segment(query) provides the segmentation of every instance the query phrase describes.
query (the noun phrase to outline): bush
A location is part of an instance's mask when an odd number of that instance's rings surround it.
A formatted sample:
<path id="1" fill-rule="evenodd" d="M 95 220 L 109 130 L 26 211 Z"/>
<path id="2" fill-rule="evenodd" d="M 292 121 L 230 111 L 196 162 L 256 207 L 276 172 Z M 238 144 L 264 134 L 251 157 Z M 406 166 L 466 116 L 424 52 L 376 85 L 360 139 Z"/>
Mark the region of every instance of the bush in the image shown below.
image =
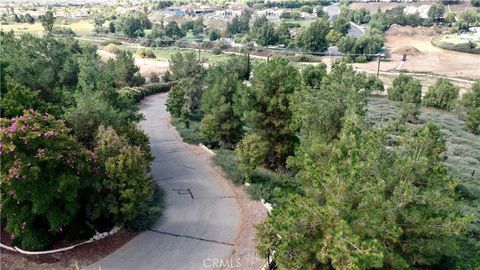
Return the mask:
<path id="1" fill-rule="evenodd" d="M 161 80 L 160 79 L 157 74 L 156 74 L 152 72 L 151 71 L 149 78 L 149 82 L 152 83 L 157 83 Z"/>
<path id="2" fill-rule="evenodd" d="M 120 50 L 117 45 L 113 44 L 109 44 L 103 47 L 104 50 L 110 53 L 117 54 Z"/>
<path id="3" fill-rule="evenodd" d="M 211 52 L 211 53 L 215 55 L 219 55 L 222 54 L 222 49 L 219 47 L 214 47 Z"/>
<path id="4" fill-rule="evenodd" d="M 421 86 L 420 82 L 412 77 L 413 76 L 406 75 L 402 73 L 393 81 L 392 87 L 387 90 L 388 94 L 388 99 L 396 101 L 401 101 L 405 100 L 406 102 L 420 104 L 421 102 Z"/>
<path id="5" fill-rule="evenodd" d="M 315 62 L 315 58 L 309 55 L 301 54 L 302 55 L 297 55 L 288 57 L 289 60 L 295 62 Z"/>
<path id="6" fill-rule="evenodd" d="M 238 162 L 235 151 L 231 150 L 223 149 L 219 149 L 216 154 L 213 158 L 213 162 L 218 166 L 220 166 L 227 175 L 228 179 L 232 181 L 237 184 L 243 183 L 244 179 L 244 174 L 238 165 L 237 161 Z"/>
<path id="7" fill-rule="evenodd" d="M 103 176 L 94 187 L 97 192 L 90 197 L 90 208 L 93 219 L 109 217 L 116 224 L 124 225 L 128 228 L 132 228 L 142 230 L 150 227 L 161 212 L 155 193 L 156 187 L 150 175 L 150 163 L 148 159 L 148 153 L 146 153 L 138 146 L 133 146 L 128 143 L 126 139 L 118 135 L 114 129 L 107 127 L 100 126 L 96 138 L 96 145 L 94 151 L 97 157 L 96 161 Z"/>
<path id="8" fill-rule="evenodd" d="M 60 35 L 71 36 L 76 36 L 76 34 L 71 28 L 65 27 L 54 27 L 52 30 L 52 34 Z"/>
<path id="9" fill-rule="evenodd" d="M 462 97 L 462 104 L 464 108 L 467 113 L 466 125 L 468 130 L 475 134 L 480 134 L 480 81 L 476 81 L 473 86 L 471 90 Z"/>
<path id="10" fill-rule="evenodd" d="M 90 181 L 88 175 L 90 171 L 89 162 L 91 156 L 69 133 L 63 122 L 47 114 L 42 115 L 34 111 L 25 111 L 24 115 L 16 118 L 0 120 L 1 129 L 0 133 L 1 145 L 1 173 L 2 221 L 6 222 L 5 229 L 14 239 L 14 244 L 29 250 L 40 250 L 50 245 L 55 237 L 68 228 L 69 224 L 75 219 L 81 207 L 79 199 L 82 188 Z"/>
<path id="11" fill-rule="evenodd" d="M 236 152 L 238 158 L 238 162 L 240 167 L 244 173 L 247 180 L 250 179 L 251 176 L 256 167 L 261 163 L 265 156 L 267 152 L 267 144 L 259 135 L 255 134 L 249 134 L 244 137 L 241 142 L 237 145 Z"/>
<path id="12" fill-rule="evenodd" d="M 137 52 L 138 55 L 143 58 L 154 58 L 156 57 L 152 50 L 150 49 L 146 49 L 140 48 Z"/>
<path id="13" fill-rule="evenodd" d="M 181 116 L 183 107 L 186 101 L 185 94 L 185 92 L 182 86 L 178 85 L 175 85 L 171 90 L 168 95 L 167 101 L 166 104 L 167 111 L 174 117 L 179 117 Z"/>
<path id="14" fill-rule="evenodd" d="M 433 107 L 446 110 L 452 110 L 456 104 L 457 99 L 459 94 L 459 89 L 452 84 L 448 79 L 438 79 L 435 85 L 429 87 L 428 91 L 424 98 L 424 103 L 426 106 Z"/>
<path id="15" fill-rule="evenodd" d="M 112 39 L 111 39 L 101 42 L 101 45 L 104 46 L 111 44 L 118 45 L 116 46 L 122 45 L 122 42 L 118 40 Z"/>

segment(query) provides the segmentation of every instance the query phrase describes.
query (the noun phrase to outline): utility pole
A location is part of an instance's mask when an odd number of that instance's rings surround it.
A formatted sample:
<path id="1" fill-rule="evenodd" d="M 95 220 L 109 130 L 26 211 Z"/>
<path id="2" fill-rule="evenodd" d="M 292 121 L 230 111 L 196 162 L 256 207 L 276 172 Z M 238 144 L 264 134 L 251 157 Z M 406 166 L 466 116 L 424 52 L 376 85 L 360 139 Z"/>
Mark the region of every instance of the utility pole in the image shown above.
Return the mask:
<path id="1" fill-rule="evenodd" d="M 380 65 L 382 55 L 380 54 L 378 54 L 378 59 L 377 72 L 376 76 L 377 78 L 379 77 Z"/>
<path id="2" fill-rule="evenodd" d="M 249 80 L 250 76 L 250 51 L 247 51 L 247 78 L 245 79 Z"/>

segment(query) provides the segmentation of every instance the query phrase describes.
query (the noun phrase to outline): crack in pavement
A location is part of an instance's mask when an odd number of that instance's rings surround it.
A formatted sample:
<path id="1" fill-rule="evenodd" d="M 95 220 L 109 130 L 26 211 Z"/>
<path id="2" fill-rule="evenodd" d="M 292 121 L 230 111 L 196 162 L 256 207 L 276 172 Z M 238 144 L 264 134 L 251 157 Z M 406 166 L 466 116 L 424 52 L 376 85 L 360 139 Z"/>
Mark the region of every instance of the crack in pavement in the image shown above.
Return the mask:
<path id="1" fill-rule="evenodd" d="M 219 244 L 225 245 L 234 246 L 234 244 L 226 242 L 208 239 L 197 237 L 185 235 L 178 234 L 160 231 L 153 229 L 149 229 L 147 230 L 160 234 L 162 234 L 177 237 L 179 237 L 197 240 L 202 241 Z"/>

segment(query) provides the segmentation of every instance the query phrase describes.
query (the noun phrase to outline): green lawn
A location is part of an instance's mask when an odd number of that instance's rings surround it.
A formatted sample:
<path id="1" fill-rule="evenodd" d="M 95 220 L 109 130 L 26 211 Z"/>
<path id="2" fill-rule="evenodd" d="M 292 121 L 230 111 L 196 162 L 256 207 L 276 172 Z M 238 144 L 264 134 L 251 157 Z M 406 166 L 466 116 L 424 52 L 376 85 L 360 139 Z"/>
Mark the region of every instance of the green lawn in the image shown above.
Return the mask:
<path id="1" fill-rule="evenodd" d="M 278 19 L 276 20 L 272 20 L 273 23 L 277 24 L 281 24 L 282 22 L 294 24 L 300 24 L 303 28 L 303 26 L 307 26 L 311 24 L 311 23 L 315 21 L 316 20 L 302 20 L 284 19 Z"/>

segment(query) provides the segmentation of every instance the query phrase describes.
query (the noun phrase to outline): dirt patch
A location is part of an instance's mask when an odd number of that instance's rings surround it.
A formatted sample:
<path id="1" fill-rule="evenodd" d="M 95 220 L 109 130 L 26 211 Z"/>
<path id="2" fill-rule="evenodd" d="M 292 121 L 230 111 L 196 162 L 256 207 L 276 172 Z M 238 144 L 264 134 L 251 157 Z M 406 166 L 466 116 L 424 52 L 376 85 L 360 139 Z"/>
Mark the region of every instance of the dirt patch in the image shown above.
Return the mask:
<path id="1" fill-rule="evenodd" d="M 404 54 L 402 50 L 406 47 L 414 47 L 422 53 L 414 55 L 408 55 L 405 63 L 401 66 L 400 70 L 411 72 L 415 72 L 430 73 L 459 78 L 480 79 L 480 55 L 459 52 L 442 49 L 434 46 L 431 42 L 432 38 L 441 35 L 445 30 L 433 27 L 413 27 L 393 25 L 385 34 L 385 44 L 387 48 L 391 53 L 391 59 L 381 62 L 380 71 L 399 71 L 397 68 L 402 60 Z M 377 62 L 369 62 L 371 63 L 354 64 L 354 66 L 360 69 L 373 71 L 377 69 Z"/>
<path id="2" fill-rule="evenodd" d="M 404 55 L 411 56 L 417 55 L 421 53 L 418 49 L 412 46 L 403 46 L 393 51 L 393 52 L 391 53 Z"/>
<path id="3" fill-rule="evenodd" d="M 393 8 L 398 6 L 413 7 L 419 7 L 423 5 L 429 4 L 432 2 L 420 1 L 414 3 L 396 2 L 368 2 L 364 3 L 360 2 L 351 3 L 348 8 L 354 10 L 358 9 L 365 8 L 371 12 L 372 14 L 376 13 L 378 9 L 385 11 Z M 479 9 L 472 6 L 470 1 L 462 1 L 458 4 L 453 4 L 448 6 L 446 10 L 451 9 L 453 12 L 460 13 L 467 9 Z"/>
<path id="4" fill-rule="evenodd" d="M 85 267 L 93 263 L 115 251 L 121 247 L 138 234 L 124 230 L 120 230 L 117 234 L 98 241 L 80 246 L 68 251 L 53 254 L 41 255 L 23 255 L 18 253 L 7 251 L 2 249 L 0 255 L 0 268 L 7 270 L 22 270 L 26 269 L 45 270 L 53 270 L 74 269 L 78 266 L 80 268 Z M 2 243 L 5 238 L 3 238 L 4 234 L 2 232 Z"/>

